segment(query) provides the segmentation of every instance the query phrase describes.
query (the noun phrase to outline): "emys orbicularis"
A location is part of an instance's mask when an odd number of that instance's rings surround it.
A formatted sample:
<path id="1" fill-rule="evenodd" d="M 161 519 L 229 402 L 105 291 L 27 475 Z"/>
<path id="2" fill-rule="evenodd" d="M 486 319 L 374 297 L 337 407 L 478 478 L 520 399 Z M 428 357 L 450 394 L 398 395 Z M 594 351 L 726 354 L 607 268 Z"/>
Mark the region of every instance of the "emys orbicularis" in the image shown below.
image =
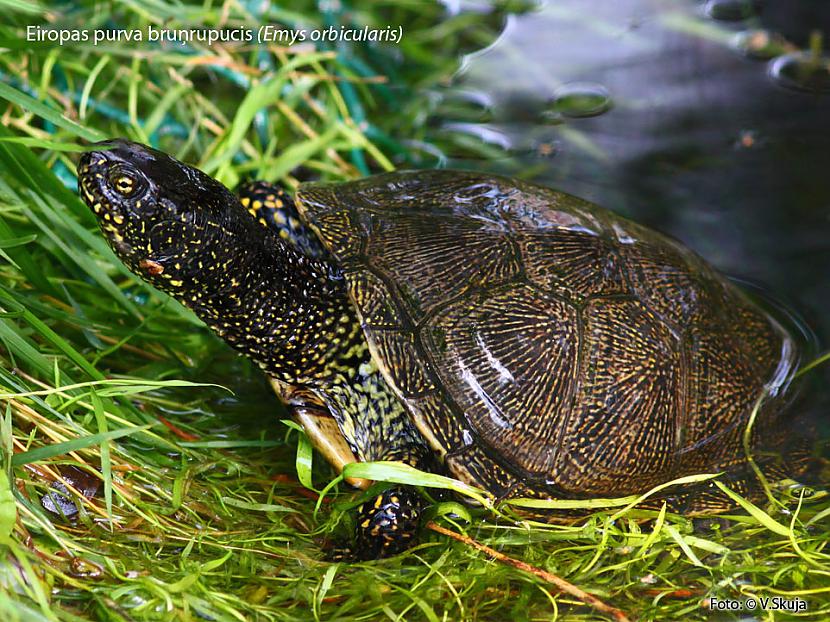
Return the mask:
<path id="1" fill-rule="evenodd" d="M 442 170 L 394 172 L 345 183 L 301 184 L 295 201 L 271 184 L 253 183 L 236 196 L 217 181 L 157 150 L 116 139 L 82 156 L 78 170 L 81 195 L 94 212 L 112 249 L 134 273 L 187 305 L 226 342 L 258 363 L 316 448 L 338 469 L 353 461 L 398 460 L 451 475 L 503 497 L 614 497 L 646 491 L 658 484 L 693 473 L 729 470 L 746 462 L 741 436 L 759 397 L 780 393 L 792 378 L 798 356 L 797 343 L 785 328 L 728 280 L 678 242 L 578 198 L 542 186 L 482 173 Z M 366 504 L 358 521 L 357 546 L 362 557 L 380 557 L 404 549 L 418 524 L 419 495 L 401 486 Z M 753 446 L 780 420 L 780 397 L 762 403 L 753 430 Z"/>

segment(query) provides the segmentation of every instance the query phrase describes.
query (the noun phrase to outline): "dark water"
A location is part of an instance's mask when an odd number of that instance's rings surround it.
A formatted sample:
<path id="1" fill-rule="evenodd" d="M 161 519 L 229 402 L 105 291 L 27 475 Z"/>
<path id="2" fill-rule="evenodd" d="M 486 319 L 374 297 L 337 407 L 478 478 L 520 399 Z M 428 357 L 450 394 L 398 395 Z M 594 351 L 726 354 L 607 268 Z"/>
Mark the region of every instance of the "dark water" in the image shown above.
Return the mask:
<path id="1" fill-rule="evenodd" d="M 830 1 L 677 0 L 550 0 L 533 12 L 510 17 L 500 38 L 486 49 L 469 56 L 443 95 L 447 112 L 435 121 L 447 133 L 464 133 L 487 143 L 497 152 L 494 158 L 472 159 L 457 151 L 447 164 L 454 167 L 475 168 L 528 177 L 595 202 L 680 239 L 726 273 L 754 284 L 795 311 L 815 334 L 813 355 L 830 344 L 830 89 L 827 56 L 820 56 L 818 32 L 830 43 Z M 830 371 L 827 365 L 813 373 L 809 417 L 817 423 L 820 437 L 827 439 Z"/>

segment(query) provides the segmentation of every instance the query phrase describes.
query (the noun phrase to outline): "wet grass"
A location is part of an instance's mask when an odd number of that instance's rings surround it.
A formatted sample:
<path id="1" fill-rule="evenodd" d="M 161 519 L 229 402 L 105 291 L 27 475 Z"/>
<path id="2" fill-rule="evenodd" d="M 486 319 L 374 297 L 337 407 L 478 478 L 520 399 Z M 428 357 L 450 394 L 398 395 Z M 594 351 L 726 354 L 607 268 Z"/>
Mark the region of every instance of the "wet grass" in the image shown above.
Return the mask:
<path id="1" fill-rule="evenodd" d="M 253 15 L 255 5 L 200 5 L 186 11 L 164 2 L 116 4 L 111 15 L 92 3 L 52 10 L 16 2 L 0 2 L 10 18 L 0 28 L 0 117 L 0 450 L 0 620 L 499 620 L 604 619 L 533 574 L 491 561 L 476 549 L 427 530 L 416 548 L 392 560 L 362 564 L 326 563 L 320 549 L 335 535 L 349 532 L 351 511 L 365 496 L 330 484 L 335 474 L 309 452 L 307 440 L 289 425 L 258 371 L 228 349 L 181 306 L 139 282 L 116 261 L 72 187 L 76 145 L 101 137 L 124 136 L 153 144 L 203 168 L 232 186 L 243 177 L 262 177 L 293 185 L 305 177 L 346 178 L 398 166 L 435 164 L 446 144 L 427 120 L 435 102 L 429 87 L 452 74 L 459 53 L 490 42 L 501 21 L 466 12 L 446 20 L 439 6 L 367 2 L 354 14 L 319 13 L 312 4 L 295 11 Z M 474 509 L 446 500 L 432 510 L 435 522 L 542 570 L 557 574 L 639 620 L 710 619 L 705 599 L 781 596 L 806 600 L 808 609 L 796 617 L 819 620 L 830 618 L 830 498 L 819 491 L 774 486 L 771 501 L 716 518 L 696 519 L 633 507 L 627 501 L 560 526 L 511 520 L 511 508 Z M 231 47 L 220 49 L 140 46 L 141 56 L 115 45 L 33 46 L 19 42 L 25 24 L 144 27 L 170 19 L 168 26 L 258 23 L 259 19 L 314 26 L 348 18 L 371 25 L 405 24 L 404 44 L 395 50 Z M 466 491 L 454 483 L 380 464 L 368 475 Z M 743 611 L 723 618 L 789 619 L 790 614 Z"/>

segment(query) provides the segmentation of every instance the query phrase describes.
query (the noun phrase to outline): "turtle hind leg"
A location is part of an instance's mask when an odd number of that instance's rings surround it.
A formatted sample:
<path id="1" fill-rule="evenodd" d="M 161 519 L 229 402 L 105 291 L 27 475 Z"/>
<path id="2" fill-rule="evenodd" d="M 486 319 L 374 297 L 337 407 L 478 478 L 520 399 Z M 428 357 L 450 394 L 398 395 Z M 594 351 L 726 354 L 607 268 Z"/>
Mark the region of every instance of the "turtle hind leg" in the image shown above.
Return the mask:
<path id="1" fill-rule="evenodd" d="M 320 257 L 324 256 L 324 249 L 311 230 L 303 224 L 293 198 L 277 185 L 262 181 L 256 181 L 243 184 L 237 190 L 237 195 L 244 208 L 262 225 L 278 234 L 280 238 L 292 244 L 307 256 Z"/>
<path id="2" fill-rule="evenodd" d="M 418 493 L 412 487 L 395 487 L 384 491 L 374 499 L 363 504 L 358 510 L 353 555 L 360 560 L 369 560 L 390 557 L 398 554 L 409 548 L 414 541 L 419 529 L 420 519 L 424 506 L 424 502 Z"/>

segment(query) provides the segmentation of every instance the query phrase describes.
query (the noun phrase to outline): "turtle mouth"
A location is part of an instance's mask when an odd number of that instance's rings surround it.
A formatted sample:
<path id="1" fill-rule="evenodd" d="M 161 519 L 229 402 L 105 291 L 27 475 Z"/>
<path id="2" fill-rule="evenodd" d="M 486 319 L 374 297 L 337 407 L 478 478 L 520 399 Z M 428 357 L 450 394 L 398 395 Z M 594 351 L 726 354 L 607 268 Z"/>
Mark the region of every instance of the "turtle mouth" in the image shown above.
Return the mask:
<path id="1" fill-rule="evenodd" d="M 96 177 L 102 175 L 100 171 L 101 164 L 100 159 L 99 152 L 86 152 L 81 157 L 77 168 L 78 182 L 79 190 L 82 198 L 97 216 L 103 212 L 103 205 L 101 201 L 101 195 L 99 191 L 99 184 L 95 183 Z"/>
<path id="2" fill-rule="evenodd" d="M 97 150 L 84 153 L 80 158 L 77 169 L 79 194 L 96 217 L 100 228 L 114 250 L 123 258 L 131 255 L 133 248 L 124 239 L 130 214 L 129 208 L 113 189 L 109 181 L 117 161 L 112 158 L 107 150 Z"/>
<path id="3" fill-rule="evenodd" d="M 91 151 L 83 154 L 79 161 L 77 172 L 79 189 L 81 196 L 93 212 L 99 219 L 112 220 L 115 215 L 124 216 L 119 208 L 117 199 L 109 186 L 108 178 L 112 169 L 113 163 L 106 151 Z"/>

